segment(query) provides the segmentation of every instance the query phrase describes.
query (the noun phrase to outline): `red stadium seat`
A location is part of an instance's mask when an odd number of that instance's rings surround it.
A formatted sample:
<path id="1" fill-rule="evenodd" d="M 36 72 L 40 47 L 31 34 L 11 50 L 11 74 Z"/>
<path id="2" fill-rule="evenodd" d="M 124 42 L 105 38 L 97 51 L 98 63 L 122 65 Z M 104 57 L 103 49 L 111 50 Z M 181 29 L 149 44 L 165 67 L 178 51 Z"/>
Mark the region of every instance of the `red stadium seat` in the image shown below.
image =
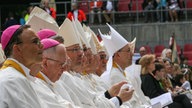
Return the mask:
<path id="1" fill-rule="evenodd" d="M 79 2 L 78 6 L 79 4 L 79 9 L 83 10 L 86 14 L 89 13 L 89 5 L 88 0 L 83 0 L 80 2 Z"/>
<path id="2" fill-rule="evenodd" d="M 192 60 L 192 51 L 190 52 L 183 52 L 184 57 L 187 57 L 188 60 Z"/>
<path id="3" fill-rule="evenodd" d="M 142 7 L 142 5 L 143 1 L 138 1 L 138 2 L 134 0 L 132 2 L 132 11 L 134 11 L 138 12 L 136 11 L 141 12 L 143 10 Z M 138 6 L 137 7 L 137 5 L 138 5 Z"/>
<path id="4" fill-rule="evenodd" d="M 192 52 L 192 44 L 185 44 L 184 46 L 184 50 L 182 51 L 187 52 Z"/>
<path id="5" fill-rule="evenodd" d="M 192 0 L 186 0 L 186 8 L 192 8 Z"/>
<path id="6" fill-rule="evenodd" d="M 157 56 L 155 57 L 160 57 L 162 52 L 165 47 L 164 45 L 156 45 L 154 49 L 154 54 Z"/>
<path id="7" fill-rule="evenodd" d="M 183 55 L 189 59 L 187 60 L 192 60 L 192 44 L 185 44 L 184 46 Z"/>
<path id="8" fill-rule="evenodd" d="M 188 60 L 188 65 L 191 66 L 192 66 L 192 60 Z"/>
<path id="9" fill-rule="evenodd" d="M 118 3 L 118 11 L 126 11 L 124 12 L 129 11 L 129 7 L 128 6 L 130 2 L 130 0 L 119 0 Z"/>

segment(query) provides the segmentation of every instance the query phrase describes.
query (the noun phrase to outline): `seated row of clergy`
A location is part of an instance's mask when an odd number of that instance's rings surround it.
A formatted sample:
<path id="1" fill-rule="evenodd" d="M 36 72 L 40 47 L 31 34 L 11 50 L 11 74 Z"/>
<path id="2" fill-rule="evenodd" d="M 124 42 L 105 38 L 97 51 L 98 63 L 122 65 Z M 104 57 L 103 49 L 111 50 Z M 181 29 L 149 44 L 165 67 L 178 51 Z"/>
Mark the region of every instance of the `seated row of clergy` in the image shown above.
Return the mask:
<path id="1" fill-rule="evenodd" d="M 151 106 L 148 98 L 144 96 L 140 86 L 141 84 L 139 73 L 140 73 L 139 67 L 137 67 L 133 70 L 128 68 L 125 70 L 125 68 L 131 65 L 131 64 L 135 42 L 128 42 L 108 24 L 110 31 L 110 35 L 104 35 L 100 32 L 105 46 L 109 56 L 109 60 L 107 66 L 107 70 L 101 77 L 108 80 L 109 84 L 107 84 L 101 80 L 102 79 L 93 73 L 98 72 L 102 72 L 98 70 L 105 70 L 106 63 L 105 59 L 99 59 L 105 57 L 104 52 L 100 52 L 100 58 L 98 57 L 96 48 L 100 46 L 97 39 L 91 29 L 84 27 L 84 29 L 78 21 L 71 21 L 67 18 L 55 34 L 53 30 L 38 31 L 39 39 L 31 28 L 26 25 L 22 26 L 17 25 L 9 28 L 4 31 L 1 38 L 2 47 L 7 58 L 3 65 L 0 75 L 0 83 L 1 87 L 0 104 L 3 107 L 52 107 L 81 107 L 85 108 L 95 107 L 102 108 L 119 107 L 142 108 Z M 48 39 L 44 40 L 44 38 L 48 38 L 52 35 L 54 38 L 59 39 L 59 42 Z M 63 40 L 61 37 L 55 36 L 56 34 L 62 36 L 64 39 L 64 45 L 62 44 Z M 33 21 L 33 22 L 42 20 L 44 19 L 40 19 Z M 42 39 L 42 45 L 40 42 L 39 38 Z M 32 28 L 37 29 L 33 24 Z M 44 51 L 42 51 L 43 45 L 44 43 Z M 127 83 L 128 83 L 134 87 L 130 87 Z M 84 53 L 82 50 L 83 46 Z M 126 73 L 124 73 L 124 69 Z"/>
<path id="2" fill-rule="evenodd" d="M 133 90 L 127 88 L 123 89 L 120 89 L 121 86 L 127 82 L 121 82 L 111 87 L 105 94 L 110 100 L 100 93 L 92 91 L 90 87 L 84 85 L 91 82 L 82 79 L 84 78 L 80 74 L 73 72 L 80 67 L 83 55 L 79 43 L 74 43 L 70 46 L 67 46 L 67 54 L 66 53 L 65 46 L 56 41 L 48 39 L 46 40 L 42 40 L 42 45 L 39 39 L 35 33 L 30 27 L 26 25 L 23 26 L 17 25 L 7 28 L 3 33 L 1 39 L 2 47 L 4 51 L 7 58 L 3 65 L 1 69 L 0 78 L 1 92 L 0 99 L 0 103 L 1 107 L 39 107 L 76 107 L 75 105 L 82 107 L 118 107 L 124 102 L 130 99 L 132 95 Z M 67 55 L 71 58 L 70 67 L 68 67 L 68 57 Z M 62 77 L 58 83 L 53 83 L 60 78 L 61 74 Z M 68 27 L 73 25 L 65 25 L 65 22 L 69 23 L 67 19 L 63 24 Z M 62 72 L 68 69 L 68 72 Z M 42 50 L 44 44 L 44 52 Z M 71 71 L 69 74 L 69 69 Z M 75 97 L 77 98 L 75 102 Z M 38 71 L 41 69 L 41 72 Z M 66 93 L 63 91 L 66 90 Z M 37 71 L 38 73 L 36 77 Z M 77 66 L 78 68 L 74 67 Z"/>

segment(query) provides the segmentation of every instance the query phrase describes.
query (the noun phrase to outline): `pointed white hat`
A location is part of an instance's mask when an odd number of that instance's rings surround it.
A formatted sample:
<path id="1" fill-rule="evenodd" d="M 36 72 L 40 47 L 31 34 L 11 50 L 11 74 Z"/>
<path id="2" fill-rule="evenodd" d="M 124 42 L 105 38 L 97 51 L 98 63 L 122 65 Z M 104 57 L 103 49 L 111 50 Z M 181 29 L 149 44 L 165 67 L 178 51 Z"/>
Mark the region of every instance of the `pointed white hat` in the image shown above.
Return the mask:
<path id="1" fill-rule="evenodd" d="M 78 44 L 82 47 L 80 40 L 80 39 L 77 35 L 72 23 L 68 18 L 66 18 L 63 23 L 60 27 L 58 33 L 58 35 L 62 36 L 64 39 L 64 43 L 66 47 L 72 46 L 73 45 Z"/>
<path id="2" fill-rule="evenodd" d="M 91 35 L 90 35 L 86 33 L 85 32 L 83 29 L 83 28 L 80 22 L 78 21 L 80 20 L 74 20 L 76 21 L 72 20 L 74 27 L 76 31 L 82 42 L 82 44 L 85 44 L 87 48 L 91 48 L 90 43 L 89 43 L 91 39 Z"/>
<path id="3" fill-rule="evenodd" d="M 54 24 L 47 21 L 43 19 L 36 15 L 33 15 L 31 18 L 31 20 L 30 18 L 26 24 L 31 25 L 31 28 L 34 29 L 35 32 L 37 33 L 39 30 L 44 29 L 50 29 L 56 32 L 58 32 L 59 28 L 56 24 L 55 26 Z"/>
<path id="4" fill-rule="evenodd" d="M 3 50 L 2 47 L 1 42 L 0 44 L 0 63 L 3 63 L 4 62 L 6 58 Z"/>
<path id="5" fill-rule="evenodd" d="M 136 41 L 136 37 L 135 37 L 132 42 L 131 42 L 129 46 L 130 46 L 132 53 L 134 53 Z"/>
<path id="6" fill-rule="evenodd" d="M 123 37 L 115 30 L 108 24 L 106 25 L 108 25 L 110 29 L 110 33 L 109 35 L 105 35 L 100 32 L 100 29 L 99 32 L 100 34 L 104 43 L 106 48 L 109 55 L 109 56 L 113 56 L 115 52 L 116 52 L 122 48 L 129 43 L 124 37 Z"/>
<path id="7" fill-rule="evenodd" d="M 89 32 L 91 34 L 92 42 L 93 42 L 95 43 L 91 45 L 91 47 L 95 52 L 96 53 L 101 51 L 103 47 L 102 46 L 99 41 L 96 35 L 90 28 L 90 27 L 85 28 L 87 29 L 86 32 Z M 93 46 L 92 47 L 92 45 L 93 45 Z"/>
<path id="8" fill-rule="evenodd" d="M 87 31 L 88 27 L 89 26 L 87 26 L 84 24 L 83 23 L 83 28 L 85 32 Z"/>
<path id="9" fill-rule="evenodd" d="M 54 25 L 58 27 L 59 27 L 57 23 L 50 14 L 45 11 L 42 9 L 36 6 L 37 7 L 34 7 L 30 14 L 28 21 L 25 23 L 29 23 L 27 22 L 33 17 L 31 16 L 35 15 L 41 18 Z M 40 24 L 40 23 L 39 22 L 39 24 Z"/>

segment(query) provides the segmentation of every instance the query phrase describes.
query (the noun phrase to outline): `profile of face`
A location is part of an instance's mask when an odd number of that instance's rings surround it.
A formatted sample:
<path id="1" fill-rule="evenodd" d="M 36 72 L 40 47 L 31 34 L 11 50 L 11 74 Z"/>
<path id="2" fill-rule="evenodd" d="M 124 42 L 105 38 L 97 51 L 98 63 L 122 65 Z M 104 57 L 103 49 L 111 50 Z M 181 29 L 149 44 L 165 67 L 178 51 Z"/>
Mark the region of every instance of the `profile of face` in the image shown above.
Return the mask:
<path id="1" fill-rule="evenodd" d="M 165 72 L 168 73 L 172 73 L 172 67 L 169 61 L 165 61 L 164 66 L 165 64 Z"/>
<path id="2" fill-rule="evenodd" d="M 67 54 L 70 58 L 71 60 L 71 68 L 78 67 L 76 66 L 81 66 L 82 65 L 82 61 L 84 53 L 83 53 L 82 49 L 79 44 L 76 44 L 68 47 L 67 48 L 66 46 Z"/>
<path id="3" fill-rule="evenodd" d="M 128 43 L 126 46 L 125 46 L 117 52 L 118 55 L 117 56 L 119 61 L 121 61 L 121 64 L 125 66 L 124 67 L 130 66 L 132 63 L 132 58 L 133 54 L 131 49 Z"/>
<path id="4" fill-rule="evenodd" d="M 166 54 L 166 57 L 171 59 L 172 56 L 172 52 L 169 48 Z"/>
<path id="5" fill-rule="evenodd" d="M 150 61 L 150 62 L 147 68 L 148 71 L 151 72 L 155 70 L 155 58 L 152 58 Z"/>
<path id="6" fill-rule="evenodd" d="M 76 3 L 72 3 L 72 9 L 75 10 L 77 9 L 77 4 Z"/>
<path id="7" fill-rule="evenodd" d="M 26 28 L 28 29 L 24 29 L 20 36 L 21 43 L 20 41 L 20 43 L 13 46 L 13 48 L 17 53 L 20 58 L 22 58 L 22 62 L 23 61 L 26 63 L 23 65 L 32 65 L 38 63 L 40 63 L 42 60 L 43 45 L 41 43 L 39 38 L 35 32 L 30 28 Z"/>
<path id="8" fill-rule="evenodd" d="M 158 72 L 157 71 L 155 76 L 160 80 L 165 78 L 165 69 L 164 68 L 160 69 Z"/>
<path id="9" fill-rule="evenodd" d="M 49 0 L 44 0 L 43 3 L 44 6 L 48 8 L 49 6 Z"/>
<path id="10" fill-rule="evenodd" d="M 68 55 L 67 57 L 65 46 L 62 44 L 58 44 L 60 45 L 57 45 L 54 51 L 56 52 L 49 55 L 45 55 L 43 61 L 43 66 L 45 70 L 44 73 L 49 79 L 53 82 L 57 81 L 59 79 L 63 72 L 67 70 L 68 60 L 67 62 L 68 58 Z"/>
<path id="11" fill-rule="evenodd" d="M 100 76 L 106 69 L 107 60 L 106 55 L 107 54 L 103 51 L 101 51 L 98 53 L 99 59 L 98 57 L 99 60 L 98 71 L 96 71 L 96 74 Z"/>
<path id="12" fill-rule="evenodd" d="M 139 51 L 141 57 L 145 55 L 146 54 L 146 50 L 145 47 L 141 47 Z"/>

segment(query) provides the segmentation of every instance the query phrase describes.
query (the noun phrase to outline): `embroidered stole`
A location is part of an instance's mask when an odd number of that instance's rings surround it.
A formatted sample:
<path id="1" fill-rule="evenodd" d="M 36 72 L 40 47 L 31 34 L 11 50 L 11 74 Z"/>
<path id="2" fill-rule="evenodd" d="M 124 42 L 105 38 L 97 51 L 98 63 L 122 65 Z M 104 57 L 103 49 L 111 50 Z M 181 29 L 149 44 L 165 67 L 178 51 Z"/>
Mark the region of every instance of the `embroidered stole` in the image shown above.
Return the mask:
<path id="1" fill-rule="evenodd" d="M 14 68 L 26 77 L 26 75 L 24 71 L 19 64 L 12 60 L 7 60 L 3 63 L 3 67 L 2 65 L 1 70 L 6 68 L 9 67 L 13 67 Z"/>

